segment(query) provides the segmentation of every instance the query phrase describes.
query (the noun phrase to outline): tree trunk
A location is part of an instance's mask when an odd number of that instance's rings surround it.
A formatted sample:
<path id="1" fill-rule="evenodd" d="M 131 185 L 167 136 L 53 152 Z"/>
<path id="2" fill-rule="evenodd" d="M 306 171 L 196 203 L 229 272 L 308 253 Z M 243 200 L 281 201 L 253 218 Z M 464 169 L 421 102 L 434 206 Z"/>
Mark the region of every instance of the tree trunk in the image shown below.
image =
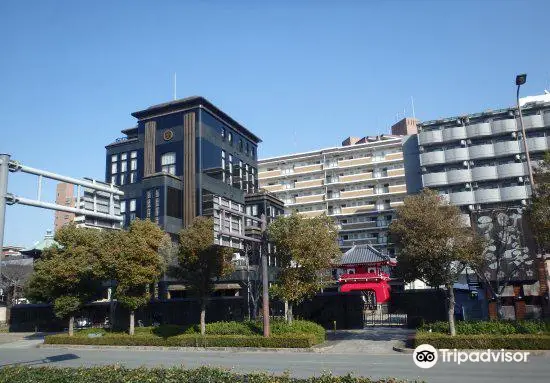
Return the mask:
<path id="1" fill-rule="evenodd" d="M 496 299 L 496 302 L 497 320 L 502 320 L 504 316 L 503 313 L 503 311 L 502 298 L 500 294 L 498 294 L 495 299 Z"/>
<path id="2" fill-rule="evenodd" d="M 134 310 L 130 310 L 130 322 L 129 331 L 129 335 L 134 335 L 135 324 L 134 322 L 135 316 L 135 312 Z"/>
<path id="3" fill-rule="evenodd" d="M 70 316 L 69 323 L 69 336 L 73 336 L 74 334 L 74 316 Z"/>
<path id="4" fill-rule="evenodd" d="M 448 316 L 449 328 L 449 332 L 451 336 L 455 336 L 456 334 L 455 323 L 454 313 L 455 301 L 455 297 L 454 293 L 453 284 L 449 284 L 445 287 L 447 288 L 448 300 Z"/>
<path id="5" fill-rule="evenodd" d="M 293 321 L 293 306 L 292 302 L 288 302 L 287 306 L 286 315 L 286 319 L 288 324 L 292 325 Z"/>
<path id="6" fill-rule="evenodd" d="M 204 297 L 202 300 L 201 298 L 201 302 L 200 321 L 200 325 L 201 335 L 205 335 L 205 324 L 206 304 L 206 300 Z"/>

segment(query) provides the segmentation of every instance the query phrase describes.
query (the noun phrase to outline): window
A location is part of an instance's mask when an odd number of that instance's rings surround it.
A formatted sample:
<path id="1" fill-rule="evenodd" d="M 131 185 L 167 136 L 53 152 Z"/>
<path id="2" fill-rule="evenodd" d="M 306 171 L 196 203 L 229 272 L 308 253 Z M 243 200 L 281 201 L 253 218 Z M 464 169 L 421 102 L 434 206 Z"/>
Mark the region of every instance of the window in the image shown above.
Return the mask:
<path id="1" fill-rule="evenodd" d="M 121 201 L 120 204 L 120 213 L 123 214 L 126 212 L 126 201 Z"/>
<path id="2" fill-rule="evenodd" d="M 117 177 L 115 176 L 117 175 L 113 175 L 112 177 L 111 175 L 111 184 L 116 184 Z"/>
<path id="3" fill-rule="evenodd" d="M 120 185 L 122 185 L 126 184 L 126 175 L 125 173 L 121 173 L 120 176 Z"/>
<path id="4" fill-rule="evenodd" d="M 250 154 L 250 149 L 249 144 L 250 143 L 246 142 L 246 152 L 245 152 L 247 156 Z"/>
<path id="5" fill-rule="evenodd" d="M 136 199 L 130 199 L 130 201 L 129 208 L 130 212 L 135 212 L 136 210 Z"/>
<path id="6" fill-rule="evenodd" d="M 116 162 L 113 162 L 111 168 L 111 174 L 116 174 L 117 172 L 118 166 Z"/>
<path id="7" fill-rule="evenodd" d="M 123 160 L 125 161 L 121 161 L 121 167 L 120 171 L 122 172 L 126 172 L 127 170 L 127 161 Z"/>
<path id="8" fill-rule="evenodd" d="M 232 134 L 233 133 L 229 132 L 227 134 L 228 141 L 231 146 L 233 144 L 232 137 L 233 139 L 232 135 Z"/>
<path id="9" fill-rule="evenodd" d="M 137 158 L 137 151 L 132 151 L 130 154 L 130 156 L 133 160 L 133 158 Z"/>
<path id="10" fill-rule="evenodd" d="M 172 217 L 182 219 L 182 191 L 168 186 L 167 190 L 166 215 Z"/>
<path id="11" fill-rule="evenodd" d="M 250 215 L 255 216 L 259 215 L 258 214 L 258 206 L 256 205 L 252 205 L 252 214 Z"/>
<path id="12" fill-rule="evenodd" d="M 130 173 L 130 183 L 135 183 L 137 179 L 137 171 L 136 173 L 135 171 Z"/>
<path id="13" fill-rule="evenodd" d="M 233 160 L 233 156 L 230 154 L 228 158 L 228 162 L 229 170 L 228 175 L 229 173 L 228 184 L 232 185 L 233 173 L 233 163 L 232 165 Z"/>
<path id="14" fill-rule="evenodd" d="M 127 160 L 127 153 L 123 153 L 119 156 L 121 157 L 121 161 L 123 161 Z"/>
<path id="15" fill-rule="evenodd" d="M 226 178 L 226 171 L 225 173 L 226 167 L 226 153 L 223 149 L 221 152 L 221 159 L 222 177 L 222 181 L 225 182 Z"/>
<path id="16" fill-rule="evenodd" d="M 251 155 L 253 159 L 254 157 L 255 159 L 256 155 L 255 147 L 252 147 L 251 150 Z"/>
<path id="17" fill-rule="evenodd" d="M 239 182 L 240 188 L 242 191 L 243 187 L 243 163 L 240 159 L 239 162 Z"/>
<path id="18" fill-rule="evenodd" d="M 222 127 L 221 130 L 221 136 L 222 140 L 225 140 L 226 132 L 224 127 Z"/>
<path id="19" fill-rule="evenodd" d="M 133 170 L 137 170 L 137 159 L 133 158 L 135 159 L 131 159 L 130 166 L 130 170 L 135 171 Z"/>
<path id="20" fill-rule="evenodd" d="M 162 172 L 174 175 L 176 174 L 176 156 L 175 152 L 169 152 L 167 153 L 166 153 L 161 156 L 161 160 Z"/>
<path id="21" fill-rule="evenodd" d="M 242 154 L 243 150 L 243 140 L 241 139 L 239 139 L 239 150 Z"/>

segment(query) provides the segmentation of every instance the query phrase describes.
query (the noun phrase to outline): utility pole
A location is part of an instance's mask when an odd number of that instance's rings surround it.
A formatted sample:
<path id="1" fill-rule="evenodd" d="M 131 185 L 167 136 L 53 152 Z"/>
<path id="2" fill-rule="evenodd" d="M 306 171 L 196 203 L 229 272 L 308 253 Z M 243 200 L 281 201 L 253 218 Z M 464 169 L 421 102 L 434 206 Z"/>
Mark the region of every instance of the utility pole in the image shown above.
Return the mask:
<path id="1" fill-rule="evenodd" d="M 261 258 L 262 266 L 262 291 L 263 325 L 263 337 L 270 337 L 270 327 L 269 304 L 269 293 L 268 268 L 267 255 L 262 251 L 266 236 L 266 218 L 265 214 L 262 214 L 261 219 L 261 240 L 259 248 Z"/>
<path id="2" fill-rule="evenodd" d="M 1 270 L 3 253 L 5 220 L 6 202 L 8 181 L 10 154 L 0 154 L 0 284 L 2 279 L 2 275 Z"/>
<path id="3" fill-rule="evenodd" d="M 523 120 L 519 94 L 521 85 L 525 84 L 526 80 L 526 74 L 521 74 L 516 77 L 517 93 L 517 107 L 519 115 L 519 120 L 521 128 L 522 133 L 522 137 L 527 163 L 529 178 L 531 186 L 531 193 L 534 194 L 535 189 L 535 185 L 531 163 L 529 149 L 524 125 Z"/>

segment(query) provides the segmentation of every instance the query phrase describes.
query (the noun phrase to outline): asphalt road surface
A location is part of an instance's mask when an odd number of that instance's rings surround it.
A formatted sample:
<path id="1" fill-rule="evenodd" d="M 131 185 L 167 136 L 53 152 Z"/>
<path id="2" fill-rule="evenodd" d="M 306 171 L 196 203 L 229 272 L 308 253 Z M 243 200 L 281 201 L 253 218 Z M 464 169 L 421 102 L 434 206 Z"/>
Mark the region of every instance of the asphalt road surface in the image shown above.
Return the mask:
<path id="1" fill-rule="evenodd" d="M 238 372 L 259 371 L 268 371 L 274 373 L 290 372 L 292 376 L 303 377 L 319 375 L 325 370 L 337 375 L 350 373 L 375 378 L 390 376 L 400 378 L 424 380 L 430 382 L 548 382 L 550 375 L 550 358 L 543 356 L 532 356 L 528 363 L 465 363 L 460 365 L 445 363 L 439 363 L 431 369 L 423 370 L 414 365 L 411 354 L 336 354 L 301 352 L 267 352 L 177 351 L 173 350 L 153 351 L 143 351 L 120 349 L 107 349 L 36 348 L 36 342 L 3 344 L 0 348 L 0 366 L 19 364 L 38 366 L 48 365 L 55 366 L 82 366 L 105 365 L 116 363 L 129 367 L 148 366 L 173 366 L 196 367 L 205 365 L 229 368 Z"/>

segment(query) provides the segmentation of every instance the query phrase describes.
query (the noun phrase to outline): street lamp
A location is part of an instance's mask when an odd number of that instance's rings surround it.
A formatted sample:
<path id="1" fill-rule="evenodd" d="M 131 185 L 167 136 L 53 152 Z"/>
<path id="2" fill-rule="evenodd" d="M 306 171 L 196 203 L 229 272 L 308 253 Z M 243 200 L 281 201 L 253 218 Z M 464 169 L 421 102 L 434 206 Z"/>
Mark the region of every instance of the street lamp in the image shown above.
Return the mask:
<path id="1" fill-rule="evenodd" d="M 522 132 L 522 138 L 526 155 L 528 171 L 532 192 L 533 194 L 535 186 L 531 164 L 530 157 L 527 140 L 526 139 L 526 135 L 523 121 L 521 108 L 520 103 L 519 94 L 521 85 L 526 84 L 526 78 L 527 74 L 521 74 L 516 76 L 517 94 L 517 106 L 519 115 L 519 119 Z"/>

